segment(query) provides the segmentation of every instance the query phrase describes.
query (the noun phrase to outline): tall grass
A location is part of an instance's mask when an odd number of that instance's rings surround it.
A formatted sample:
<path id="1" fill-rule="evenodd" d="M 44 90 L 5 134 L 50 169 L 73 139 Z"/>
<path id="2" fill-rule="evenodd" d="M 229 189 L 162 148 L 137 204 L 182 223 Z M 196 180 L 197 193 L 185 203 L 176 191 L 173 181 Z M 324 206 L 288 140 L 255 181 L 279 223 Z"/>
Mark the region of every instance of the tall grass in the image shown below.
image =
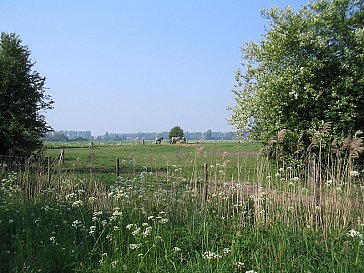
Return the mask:
<path id="1" fill-rule="evenodd" d="M 241 175 L 229 174 L 227 170 L 232 164 L 224 153 L 220 158 L 205 158 L 204 150 L 199 148 L 189 159 L 193 166 L 186 171 L 184 164 L 171 164 L 167 158 L 161 175 L 161 166 L 153 163 L 132 174 L 106 180 L 90 172 L 79 173 L 75 168 L 64 168 L 55 164 L 49 173 L 47 164 L 39 164 L 32 167 L 26 164 L 13 173 L 10 167 L 2 164 L 0 168 L 1 185 L 0 190 L 0 272 L 258 272 L 364 272 L 363 211 L 363 181 L 361 172 L 355 173 L 354 164 L 339 179 L 329 183 L 322 178 L 319 204 L 315 195 L 315 186 L 307 183 L 307 166 L 274 165 L 264 155 L 258 158 L 254 172 L 245 172 L 243 157 L 233 163 Z M 204 177 L 200 159 L 210 159 L 209 169 L 208 199 L 204 199 L 202 186 Z"/>

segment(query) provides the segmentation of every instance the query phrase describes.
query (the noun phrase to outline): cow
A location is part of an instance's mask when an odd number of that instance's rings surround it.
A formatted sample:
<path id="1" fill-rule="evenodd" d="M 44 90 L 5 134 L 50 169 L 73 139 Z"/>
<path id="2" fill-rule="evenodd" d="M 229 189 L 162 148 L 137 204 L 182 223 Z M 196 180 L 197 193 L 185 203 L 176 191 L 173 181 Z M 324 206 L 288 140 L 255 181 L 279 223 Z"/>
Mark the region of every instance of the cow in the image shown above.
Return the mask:
<path id="1" fill-rule="evenodd" d="M 171 142 L 171 144 L 184 143 L 185 145 L 186 141 L 186 138 L 184 137 L 173 137 L 172 136 L 170 144 Z"/>
<path id="2" fill-rule="evenodd" d="M 155 144 L 161 144 L 161 143 L 163 139 L 163 137 L 160 137 L 155 139 Z"/>

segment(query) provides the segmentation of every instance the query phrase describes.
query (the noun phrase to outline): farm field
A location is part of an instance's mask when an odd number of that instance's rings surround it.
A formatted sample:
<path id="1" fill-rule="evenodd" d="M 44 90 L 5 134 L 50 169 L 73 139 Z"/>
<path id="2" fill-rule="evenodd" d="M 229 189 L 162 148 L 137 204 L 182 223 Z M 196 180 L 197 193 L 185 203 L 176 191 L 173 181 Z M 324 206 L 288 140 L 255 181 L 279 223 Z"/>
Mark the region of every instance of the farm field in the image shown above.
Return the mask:
<path id="1" fill-rule="evenodd" d="M 229 179 L 238 180 L 249 175 L 255 175 L 255 171 L 259 152 L 263 147 L 258 143 L 216 142 L 214 143 L 210 142 L 186 144 L 173 145 L 166 143 L 159 145 L 149 142 L 142 146 L 140 141 L 136 143 L 132 142 L 125 143 L 109 142 L 96 144 L 94 149 L 89 149 L 89 142 L 82 143 L 51 143 L 47 146 L 53 149 L 47 149 L 45 155 L 56 158 L 59 156 L 60 149 L 64 148 L 66 158 L 64 167 L 74 169 L 80 172 L 83 170 L 88 172 L 92 171 L 95 175 L 100 174 L 111 177 L 115 176 L 116 159 L 119 158 L 120 172 L 126 175 L 134 175 L 143 171 L 150 171 L 162 175 L 166 175 L 168 170 L 174 167 L 178 166 L 182 175 L 187 178 L 194 176 L 196 171 L 201 171 L 205 162 L 210 166 L 217 166 L 224 169 L 224 180 Z M 246 171 L 238 173 L 238 167 Z"/>
<path id="2" fill-rule="evenodd" d="M 0 239 L 0 272 L 250 272 L 364 272 L 364 249 L 363 185 L 362 172 L 353 172 L 341 181 L 323 181 L 317 198 L 318 189 L 308 183 L 305 169 L 301 171 L 290 166 L 276 166 L 259 155 L 260 145 L 252 143 L 196 143 L 187 145 L 151 144 L 98 145 L 93 149 L 78 147 L 59 146 L 46 150 L 45 155 L 49 157 L 58 157 L 61 147 L 65 150 L 65 164 L 30 161 L 16 170 L 3 161 L 0 168 Z M 117 157 L 120 161 L 119 178 L 115 174 L 115 163 Z M 207 172 L 203 167 L 207 162 Z"/>

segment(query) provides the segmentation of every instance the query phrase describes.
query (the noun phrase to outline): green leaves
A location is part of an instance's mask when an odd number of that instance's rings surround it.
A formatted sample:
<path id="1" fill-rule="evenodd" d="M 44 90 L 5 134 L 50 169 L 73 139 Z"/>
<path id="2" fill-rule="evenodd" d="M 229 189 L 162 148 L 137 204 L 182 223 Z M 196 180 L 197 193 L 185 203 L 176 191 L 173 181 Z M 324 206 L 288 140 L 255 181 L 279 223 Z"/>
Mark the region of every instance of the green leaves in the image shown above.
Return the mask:
<path id="1" fill-rule="evenodd" d="M 51 109 L 53 102 L 49 96 L 45 94 L 45 78 L 41 77 L 37 71 L 32 70 L 34 65 L 30 58 L 30 52 L 26 46 L 22 45 L 21 39 L 13 33 L 9 34 L 1 32 L 0 43 L 0 139 L 2 139 L 0 146 L 0 154 L 5 155 L 28 156 L 41 147 L 41 138 L 49 129 L 43 117 L 39 111 L 44 110 Z"/>
<path id="2" fill-rule="evenodd" d="M 171 139 L 173 137 L 182 137 L 184 136 L 184 132 L 182 128 L 178 126 L 176 126 L 172 128 L 169 132 L 169 138 Z"/>
<path id="3" fill-rule="evenodd" d="M 363 128 L 364 108 L 364 63 L 363 46 L 364 20 L 363 1 L 347 0 L 320 0 L 309 4 L 301 9 L 296 13 L 289 7 L 283 10 L 276 8 L 262 11 L 262 16 L 270 21 L 270 27 L 259 44 L 248 42 L 242 48 L 244 69 L 237 69 L 235 76 L 236 83 L 233 91 L 236 105 L 228 107 L 232 112 L 229 121 L 239 129 L 246 128 L 251 129 L 253 135 L 262 140 L 266 141 L 274 135 L 282 128 L 286 128 L 298 133 L 308 130 L 312 124 L 321 121 L 332 122 L 335 132 L 347 134 Z"/>

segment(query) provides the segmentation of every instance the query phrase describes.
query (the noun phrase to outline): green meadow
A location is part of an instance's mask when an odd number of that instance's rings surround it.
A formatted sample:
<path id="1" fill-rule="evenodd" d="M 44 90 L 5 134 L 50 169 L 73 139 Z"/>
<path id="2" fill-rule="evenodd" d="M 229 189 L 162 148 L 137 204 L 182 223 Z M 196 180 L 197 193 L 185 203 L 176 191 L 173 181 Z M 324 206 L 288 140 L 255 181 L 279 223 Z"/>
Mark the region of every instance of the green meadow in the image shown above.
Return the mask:
<path id="1" fill-rule="evenodd" d="M 351 170 L 339 180 L 323 179 L 320 189 L 308 183 L 306 169 L 288 165 L 278 166 L 260 154 L 261 145 L 253 143 L 194 143 L 185 145 L 126 143 L 96 143 L 92 150 L 86 142 L 78 145 L 60 144 L 48 144 L 45 154 L 50 160 L 28 159 L 21 164 L 11 165 L 3 161 L 0 168 L 0 272 L 202 272 L 364 272 L 364 237 L 363 196 L 364 191 L 362 170 Z M 56 159 L 63 148 L 65 159 L 64 165 Z M 120 164 L 119 177 L 115 175 L 117 157 Z"/>
<path id="2" fill-rule="evenodd" d="M 248 175 L 255 175 L 258 154 L 263 147 L 260 143 L 214 142 L 208 142 L 174 145 L 165 142 L 159 146 L 150 141 L 146 141 L 144 146 L 140 141 L 136 142 L 128 141 L 130 142 L 113 142 L 95 143 L 93 149 L 89 148 L 90 142 L 68 143 L 48 143 L 45 155 L 51 157 L 56 158 L 60 155 L 60 150 L 64 149 L 66 159 L 64 168 L 79 171 L 92 171 L 95 175 L 100 174 L 109 175 L 109 177 L 115 176 L 116 168 L 116 160 L 119 159 L 120 173 L 126 175 L 134 175 L 143 171 L 151 171 L 155 173 L 166 174 L 168 170 L 174 166 L 179 166 L 184 177 L 189 178 L 196 175 L 196 171 L 201 172 L 204 162 L 210 166 L 219 165 L 223 166 L 225 179 L 232 180 L 237 180 L 242 179 Z"/>

